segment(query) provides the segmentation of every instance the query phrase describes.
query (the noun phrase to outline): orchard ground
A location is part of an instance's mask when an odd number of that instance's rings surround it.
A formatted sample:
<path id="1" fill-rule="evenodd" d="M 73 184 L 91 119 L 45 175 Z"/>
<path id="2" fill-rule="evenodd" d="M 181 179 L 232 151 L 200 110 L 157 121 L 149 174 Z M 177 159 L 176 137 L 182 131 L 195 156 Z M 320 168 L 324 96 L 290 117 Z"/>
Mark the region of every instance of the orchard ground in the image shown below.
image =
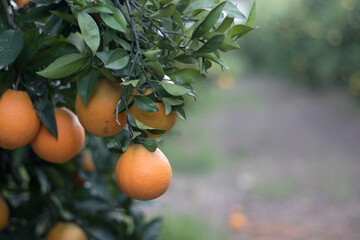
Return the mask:
<path id="1" fill-rule="evenodd" d="M 360 177 L 360 108 L 347 93 L 339 90 L 329 90 L 314 92 L 287 85 L 280 81 L 265 76 L 253 75 L 235 79 L 235 84 L 231 90 L 223 90 L 217 87 L 216 79 L 210 80 L 213 86 L 205 87 L 199 92 L 200 100 L 189 108 L 188 125 L 180 120 L 172 134 L 168 135 L 161 148 L 173 166 L 174 173 L 171 187 L 165 195 L 149 205 L 139 205 L 151 215 L 165 214 L 163 234 L 164 239 L 253 239 L 260 240 L 302 239 L 351 240 L 360 239 L 360 191 L 359 187 Z M 239 205 L 249 220 L 248 227 L 242 231 L 230 231 L 227 221 L 232 208 Z"/>

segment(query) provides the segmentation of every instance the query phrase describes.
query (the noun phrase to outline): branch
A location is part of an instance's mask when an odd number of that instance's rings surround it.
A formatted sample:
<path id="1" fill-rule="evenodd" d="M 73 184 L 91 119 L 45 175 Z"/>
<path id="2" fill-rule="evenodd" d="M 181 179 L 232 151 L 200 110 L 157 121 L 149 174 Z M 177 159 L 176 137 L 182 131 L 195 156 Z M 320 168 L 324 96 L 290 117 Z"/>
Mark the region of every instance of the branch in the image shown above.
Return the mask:
<path id="1" fill-rule="evenodd" d="M 9 11 L 9 6 L 7 0 L 1 0 L 4 8 L 7 19 L 10 26 L 15 30 L 20 31 L 18 32 L 22 33 L 21 29 L 17 26 L 13 20 L 13 19 L 10 14 Z"/>
<path id="2" fill-rule="evenodd" d="M 130 70 L 128 74 L 127 79 L 130 80 L 131 75 L 133 72 L 138 58 L 141 52 L 140 46 L 138 37 L 139 39 L 138 33 L 135 26 L 132 15 L 131 7 L 129 1 L 130 0 L 126 0 L 126 4 L 128 12 L 129 12 L 130 20 L 130 25 L 135 42 L 136 48 L 136 52 L 137 50 L 135 57 L 133 58 L 133 62 L 131 66 Z M 134 42 L 132 39 L 132 43 Z"/>
<path id="3" fill-rule="evenodd" d="M 166 31 L 162 30 L 152 19 L 144 15 L 143 17 L 150 22 L 152 26 L 153 26 L 161 33 L 162 37 L 168 41 L 174 46 L 178 45 L 166 34 Z M 186 47 L 179 46 L 179 47 L 186 55 L 190 54 L 186 49 Z M 136 10 L 139 10 L 139 7 L 133 2 L 135 1 L 131 1 L 132 4 Z M 169 32 L 172 33 L 176 33 L 174 32 Z M 177 34 L 179 34 L 178 32 Z M 128 0 L 127 1 L 128 3 Z"/>

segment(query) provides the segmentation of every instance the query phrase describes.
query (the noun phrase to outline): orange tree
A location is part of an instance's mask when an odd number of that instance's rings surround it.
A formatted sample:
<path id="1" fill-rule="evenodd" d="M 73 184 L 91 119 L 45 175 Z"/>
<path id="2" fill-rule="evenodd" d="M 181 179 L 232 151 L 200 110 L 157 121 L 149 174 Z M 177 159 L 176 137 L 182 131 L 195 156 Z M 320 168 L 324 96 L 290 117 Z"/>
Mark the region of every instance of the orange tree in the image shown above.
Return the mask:
<path id="1" fill-rule="evenodd" d="M 165 192 L 171 180 L 171 167 L 166 157 L 158 148 L 158 143 L 164 134 L 172 128 L 178 118 L 185 119 L 184 105 L 187 98 L 197 99 L 197 94 L 191 85 L 204 79 L 208 69 L 214 64 L 227 68 L 226 62 L 221 59 L 220 53 L 240 48 L 235 41 L 253 29 L 255 20 L 255 2 L 246 17 L 231 1 L 195 0 L 94 0 L 48 0 L 14 1 L 2 0 L 0 11 L 0 215 L 0 239 L 157 239 L 161 224 L 161 219 L 145 221 L 142 213 L 134 208 L 132 197 L 141 200 L 149 200 L 157 197 Z"/>

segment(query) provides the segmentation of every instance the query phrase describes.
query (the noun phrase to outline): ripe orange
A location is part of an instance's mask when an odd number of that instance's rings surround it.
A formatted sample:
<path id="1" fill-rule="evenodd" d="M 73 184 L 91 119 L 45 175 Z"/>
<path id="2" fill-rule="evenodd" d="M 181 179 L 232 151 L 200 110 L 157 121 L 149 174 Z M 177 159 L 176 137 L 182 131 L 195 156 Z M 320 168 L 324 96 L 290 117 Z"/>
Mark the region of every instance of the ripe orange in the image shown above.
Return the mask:
<path id="1" fill-rule="evenodd" d="M 23 146 L 27 144 L 34 139 L 39 130 L 40 126 L 40 121 L 36 113 L 30 98 L 26 91 L 15 91 L 9 89 L 4 92 L 0 99 L 0 147 L 7 149 L 15 149 Z"/>
<path id="2" fill-rule="evenodd" d="M 84 143 L 85 137 L 85 133 L 84 129 L 81 125 L 77 117 L 74 113 L 69 110 L 65 108 L 56 108 L 55 111 L 55 117 L 57 125 L 58 135 L 58 139 L 53 135 L 42 125 L 39 132 L 35 138 L 31 143 L 33 149 L 37 155 L 46 161 L 59 164 L 67 162 L 79 153 Z"/>
<path id="3" fill-rule="evenodd" d="M 85 127 L 86 131 L 95 136 L 102 137 L 107 137 L 112 136 L 118 133 L 126 126 L 127 118 L 126 114 L 127 113 L 123 112 L 118 115 L 118 119 L 121 125 L 116 122 L 116 117 L 115 113 L 116 105 L 120 98 L 124 87 L 115 82 L 113 82 L 104 78 L 100 78 L 98 82 L 97 86 L 94 92 L 87 103 L 87 106 L 85 106 L 79 94 L 77 95 L 75 105 L 76 112 L 81 123 Z"/>
<path id="4" fill-rule="evenodd" d="M 86 240 L 88 239 L 85 233 L 78 225 L 74 223 L 58 222 L 50 229 L 46 236 L 45 240 Z"/>
<path id="5" fill-rule="evenodd" d="M 82 154 L 82 169 L 87 172 L 95 172 L 96 170 L 96 168 L 93 159 L 92 154 L 90 150 L 84 150 Z"/>
<path id="6" fill-rule="evenodd" d="M 10 215 L 8 206 L 6 202 L 3 197 L 0 196 L 0 232 L 3 228 L 4 229 L 8 222 Z"/>
<path id="7" fill-rule="evenodd" d="M 242 230 L 246 228 L 248 224 L 248 220 L 245 214 L 238 210 L 234 211 L 229 215 L 229 217 L 228 222 L 229 226 L 232 230 L 236 230 L 238 231 Z"/>
<path id="8" fill-rule="evenodd" d="M 22 7 L 30 2 L 30 0 L 17 0 L 15 1 L 18 7 Z"/>
<path id="9" fill-rule="evenodd" d="M 170 163 L 164 154 L 158 149 L 154 152 L 149 152 L 146 148 L 139 144 L 134 144 L 129 147 L 121 156 L 118 161 L 115 172 L 115 178 L 120 189 L 128 196 L 135 199 L 144 201 L 154 199 L 165 193 L 169 186 L 171 181 L 172 173 Z"/>
<path id="10" fill-rule="evenodd" d="M 130 113 L 139 121 L 143 124 L 149 127 L 157 129 L 169 131 L 175 124 L 178 118 L 178 115 L 173 111 L 172 111 L 167 115 L 166 115 L 164 103 L 160 102 L 156 102 L 155 104 L 159 110 L 158 112 L 146 112 L 142 111 L 135 103 L 129 110 Z M 147 135 L 148 133 L 148 138 L 156 138 L 160 136 L 160 134 L 151 134 L 150 132 L 146 131 Z M 148 89 L 147 89 L 144 94 L 145 95 L 149 94 L 153 92 Z M 133 93 L 134 96 L 136 94 L 136 90 L 135 87 L 132 93 Z"/>

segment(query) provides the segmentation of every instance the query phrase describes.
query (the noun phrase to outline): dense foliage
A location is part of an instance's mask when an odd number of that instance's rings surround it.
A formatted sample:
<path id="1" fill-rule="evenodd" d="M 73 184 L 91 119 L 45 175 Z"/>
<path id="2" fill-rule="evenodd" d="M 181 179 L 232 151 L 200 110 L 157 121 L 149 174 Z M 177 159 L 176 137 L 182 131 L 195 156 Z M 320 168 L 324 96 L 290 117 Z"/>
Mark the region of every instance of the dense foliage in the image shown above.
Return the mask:
<path id="1" fill-rule="evenodd" d="M 90 152 L 97 171 L 87 171 L 82 167 L 84 154 L 80 154 L 71 161 L 60 165 L 52 164 L 39 159 L 29 145 L 12 151 L 0 149 L 0 194 L 9 202 L 11 217 L 6 229 L 0 233 L 0 239 L 42 239 L 50 227 L 58 221 L 74 221 L 83 228 L 90 239 L 157 239 L 161 224 L 161 218 L 145 222 L 142 213 L 133 208 L 133 201 L 120 192 L 113 177 L 115 165 L 119 155 L 108 151 L 122 153 L 132 141 L 140 143 L 153 152 L 157 146 L 159 139 L 148 139 L 145 129 L 153 133 L 163 133 L 162 129 L 153 129 L 141 123 L 127 111 L 134 103 L 145 112 L 158 112 L 155 102 L 164 102 L 167 114 L 174 110 L 181 118 L 185 119 L 184 105 L 186 96 L 198 98 L 192 84 L 204 80 L 206 71 L 215 63 L 226 69 L 227 63 L 221 59 L 220 53 L 240 48 L 236 40 L 254 28 L 255 18 L 255 3 L 247 18 L 231 1 L 191 0 L 172 1 L 168 0 L 103 0 L 93 1 L 33 0 L 21 8 L 12 1 L 2 0 L 0 10 L 0 94 L 10 88 L 27 91 L 42 122 L 49 131 L 56 136 L 57 130 L 54 114 L 54 107 L 65 106 L 73 111 L 75 97 L 78 92 L 85 105 L 93 93 L 99 78 L 103 77 L 120 83 L 125 87 L 114 113 L 127 112 L 127 127 L 116 136 L 104 139 L 87 135 L 84 149 Z M 150 95 L 132 94 L 135 86 L 138 94 L 149 88 L 153 90 Z M 240 19 L 244 24 L 235 24 Z"/>
<path id="2" fill-rule="evenodd" d="M 251 60 L 251 66 L 291 77 L 304 84 L 316 87 L 338 84 L 345 85 L 352 81 L 352 86 L 359 85 L 360 79 L 360 44 L 360 4 L 354 0 L 330 1 L 307 0 L 303 1 L 280 1 L 276 5 L 269 2 L 264 2 L 261 7 L 266 10 L 259 19 L 261 27 L 256 37 L 251 36 L 242 40 L 245 58 Z"/>

